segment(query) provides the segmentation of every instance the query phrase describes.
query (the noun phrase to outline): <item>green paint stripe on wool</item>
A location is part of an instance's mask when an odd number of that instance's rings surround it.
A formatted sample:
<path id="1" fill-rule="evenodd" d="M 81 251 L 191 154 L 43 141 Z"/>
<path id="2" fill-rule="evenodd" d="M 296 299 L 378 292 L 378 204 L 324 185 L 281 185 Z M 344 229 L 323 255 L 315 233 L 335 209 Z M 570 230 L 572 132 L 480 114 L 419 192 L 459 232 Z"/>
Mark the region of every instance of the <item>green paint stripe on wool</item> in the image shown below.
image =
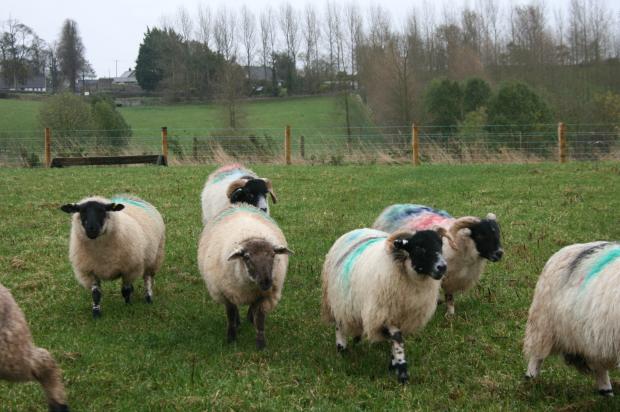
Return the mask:
<path id="1" fill-rule="evenodd" d="M 229 216 L 241 211 L 250 213 L 258 216 L 272 223 L 277 226 L 277 224 L 273 218 L 264 212 L 257 208 L 252 206 L 246 206 L 240 205 L 242 206 L 237 206 L 226 209 L 219 214 L 213 219 L 212 223 L 216 223 Z"/>
<path id="2" fill-rule="evenodd" d="M 616 246 L 603 251 L 598 258 L 586 275 L 582 283 L 581 287 L 583 288 L 594 278 L 607 266 L 620 257 L 620 247 Z"/>
<path id="3" fill-rule="evenodd" d="M 349 289 L 351 272 L 355 263 L 361 254 L 370 246 L 380 241 L 383 241 L 387 238 L 383 237 L 377 238 L 372 238 L 358 245 L 355 250 L 351 251 L 349 255 L 343 263 L 342 268 L 341 277 L 343 284 L 344 288 Z"/>
<path id="4" fill-rule="evenodd" d="M 144 201 L 140 201 L 136 199 L 131 199 L 123 197 L 112 197 L 114 198 L 110 198 L 111 202 L 124 204 L 131 205 L 142 208 L 149 212 L 149 213 L 153 213 L 154 211 L 154 207 L 150 204 Z"/>

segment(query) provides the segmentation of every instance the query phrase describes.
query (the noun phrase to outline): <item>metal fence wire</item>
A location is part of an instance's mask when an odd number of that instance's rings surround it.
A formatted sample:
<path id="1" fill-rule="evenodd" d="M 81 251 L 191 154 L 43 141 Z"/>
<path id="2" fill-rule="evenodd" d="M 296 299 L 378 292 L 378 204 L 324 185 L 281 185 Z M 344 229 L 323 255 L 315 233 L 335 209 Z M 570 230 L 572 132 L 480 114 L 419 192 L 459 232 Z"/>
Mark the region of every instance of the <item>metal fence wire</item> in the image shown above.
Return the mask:
<path id="1" fill-rule="evenodd" d="M 327 164 L 412 163 L 414 155 L 413 143 L 416 139 L 420 163 L 516 163 L 554 161 L 561 157 L 560 135 L 557 124 L 524 126 L 509 125 L 489 126 L 475 130 L 461 130 L 451 127 L 421 126 L 414 128 L 410 126 L 358 127 L 323 127 L 299 129 L 292 128 L 290 146 L 291 163 Z M 238 161 L 252 163 L 282 163 L 286 161 L 284 128 L 226 129 L 198 129 L 169 127 L 167 131 L 168 164 L 201 163 L 211 164 Z M 91 130 L 51 131 L 50 157 L 80 157 L 159 154 L 164 151 L 162 131 L 158 129 L 134 129 L 131 136 L 125 136 L 113 130 Z M 616 125 L 576 125 L 566 124 L 563 135 L 566 161 L 620 160 L 620 127 Z M 44 131 L 4 131 L 0 133 L 0 166 L 45 167 Z"/>

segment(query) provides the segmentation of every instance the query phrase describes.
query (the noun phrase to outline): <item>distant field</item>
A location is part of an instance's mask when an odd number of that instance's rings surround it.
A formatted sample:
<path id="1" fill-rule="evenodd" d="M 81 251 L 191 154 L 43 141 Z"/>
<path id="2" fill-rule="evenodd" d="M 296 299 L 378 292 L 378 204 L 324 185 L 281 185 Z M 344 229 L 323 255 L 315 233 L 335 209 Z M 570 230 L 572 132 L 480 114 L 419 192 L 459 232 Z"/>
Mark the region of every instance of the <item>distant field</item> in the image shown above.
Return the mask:
<path id="1" fill-rule="evenodd" d="M 256 172 L 273 180 L 279 202 L 271 210 L 294 251 L 280 304 L 266 322 L 267 350 L 255 351 L 253 330 L 244 322 L 237 344 L 225 343 L 225 310 L 210 299 L 196 266 L 196 245 L 201 230 L 199 196 L 205 177 L 214 168 L 200 166 L 43 169 L 3 169 L 0 178 L 0 282 L 9 287 L 28 318 L 37 344 L 50 349 L 63 369 L 70 405 L 74 411 L 338 410 L 443 410 L 540 411 L 620 410 L 620 397 L 605 400 L 597 394 L 593 378 L 579 374 L 557 358 L 546 360 L 541 377 L 533 383 L 522 380 L 526 365 L 521 349 L 526 317 L 537 278 L 547 258 L 564 245 L 601 239 L 620 240 L 620 169 L 617 163 L 603 163 L 467 166 L 321 166 L 255 166 Z M 348 230 L 369 225 L 386 205 L 398 202 L 416 202 L 444 208 L 456 215 L 497 213 L 503 233 L 505 259 L 488 267 L 477 287 L 456 299 L 456 318 L 446 319 L 441 305 L 427 328 L 405 340 L 412 382 L 403 387 L 387 369 L 390 348 L 387 344 L 351 346 L 345 357 L 336 353 L 333 329 L 319 320 L 320 272 L 325 254 L 336 238 Z M 108 195 L 118 192 L 134 192 L 156 204 L 167 222 L 167 258 L 156 278 L 154 304 L 150 307 L 137 298 L 129 307 L 123 303 L 118 282 L 103 284 L 103 318 L 93 322 L 90 313 L 90 294 L 75 282 L 67 256 L 69 219 L 57 206 L 93 193 Z M 37 384 L 10 384 L 0 380 L 0 409 L 10 411 L 43 411 L 44 396 Z M 620 373 L 614 370 L 612 378 L 616 393 L 620 392 Z M 136 298 L 142 295 L 143 284 L 137 283 Z"/>

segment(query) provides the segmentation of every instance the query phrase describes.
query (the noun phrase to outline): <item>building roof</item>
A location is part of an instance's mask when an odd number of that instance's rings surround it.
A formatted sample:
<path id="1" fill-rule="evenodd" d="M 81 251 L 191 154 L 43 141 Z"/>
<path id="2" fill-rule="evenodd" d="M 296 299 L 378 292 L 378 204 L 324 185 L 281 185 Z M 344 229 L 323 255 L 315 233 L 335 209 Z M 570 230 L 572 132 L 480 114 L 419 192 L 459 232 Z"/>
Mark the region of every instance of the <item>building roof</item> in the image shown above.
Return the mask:
<path id="1" fill-rule="evenodd" d="M 45 90 L 46 86 L 46 80 L 44 74 L 29 76 L 24 83 L 17 82 L 17 90 L 31 90 L 36 89 Z M 0 90 L 14 90 L 13 83 L 12 81 L 6 82 L 0 73 Z"/>
<path id="2" fill-rule="evenodd" d="M 135 70 L 129 69 L 121 74 L 120 76 L 113 79 L 113 83 L 116 84 L 126 84 L 133 83 L 137 84 L 137 80 L 135 74 Z"/>
<path id="3" fill-rule="evenodd" d="M 249 66 L 249 71 L 250 77 L 252 81 L 272 81 L 272 69 L 268 67 L 266 69 L 266 73 L 263 66 Z M 247 78 L 247 72 L 246 75 Z"/>

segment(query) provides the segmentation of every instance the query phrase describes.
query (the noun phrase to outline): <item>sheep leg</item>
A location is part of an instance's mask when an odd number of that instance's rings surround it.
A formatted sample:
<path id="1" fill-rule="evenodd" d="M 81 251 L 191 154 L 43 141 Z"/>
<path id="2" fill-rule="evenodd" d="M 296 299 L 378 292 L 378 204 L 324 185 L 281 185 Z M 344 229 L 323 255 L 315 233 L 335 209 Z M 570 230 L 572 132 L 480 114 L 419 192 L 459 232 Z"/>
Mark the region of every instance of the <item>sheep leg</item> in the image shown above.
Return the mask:
<path id="1" fill-rule="evenodd" d="M 266 347 L 265 332 L 264 334 L 265 321 L 266 315 L 263 309 L 260 305 L 257 305 L 254 315 L 254 322 L 256 330 L 256 347 L 259 351 Z"/>
<path id="2" fill-rule="evenodd" d="M 229 344 L 235 341 L 237 336 L 237 327 L 239 320 L 239 314 L 238 309 L 236 305 L 226 300 L 226 308 L 228 323 L 227 340 Z"/>
<path id="3" fill-rule="evenodd" d="M 46 396 L 49 407 L 49 411 L 56 412 L 68 412 L 68 408 L 66 404 L 66 397 L 63 383 L 62 382 L 61 373 L 54 360 L 47 350 L 40 348 L 33 349 L 33 368 L 32 373 L 35 378 L 42 386 Z"/>
<path id="4" fill-rule="evenodd" d="M 122 286 L 121 289 L 121 293 L 124 299 L 126 304 L 129 304 L 131 300 L 131 296 L 134 290 L 134 288 L 131 282 L 123 280 Z"/>
<path id="5" fill-rule="evenodd" d="M 539 375 L 542 364 L 544 359 L 532 356 L 529 361 L 527 370 L 526 375 L 525 374 L 526 379 L 536 378 Z"/>
<path id="6" fill-rule="evenodd" d="M 389 368 L 391 370 L 396 370 L 397 375 L 400 383 L 407 383 L 409 378 L 405 356 L 404 340 L 401 332 L 398 328 L 392 327 L 388 327 L 389 334 L 392 345 L 392 356 Z"/>
<path id="7" fill-rule="evenodd" d="M 336 343 L 337 351 L 342 353 L 346 350 L 347 344 L 347 338 L 345 334 L 343 333 L 342 329 L 342 325 L 339 321 L 338 323 L 337 321 L 335 330 L 336 338 Z"/>
<path id="8" fill-rule="evenodd" d="M 154 279 L 153 274 L 149 273 L 145 273 L 143 277 L 144 281 L 145 291 L 145 299 L 146 303 L 151 304 L 153 301 L 153 283 Z"/>
<path id="9" fill-rule="evenodd" d="M 102 294 L 100 286 L 100 282 L 97 278 L 94 282 L 91 287 L 92 297 L 93 300 L 92 309 L 93 318 L 99 318 L 101 315 L 101 305 L 100 305 Z"/>
<path id="10" fill-rule="evenodd" d="M 599 393 L 603 396 L 613 396 L 613 391 L 610 380 L 608 372 L 606 369 L 596 369 L 595 374 L 596 380 Z"/>
<path id="11" fill-rule="evenodd" d="M 252 324 L 254 324 L 254 318 L 258 307 L 263 300 L 263 298 L 259 298 L 248 307 L 247 318 L 248 322 Z"/>
<path id="12" fill-rule="evenodd" d="M 455 311 L 454 300 L 453 294 L 445 292 L 445 300 L 447 308 L 447 312 L 446 313 L 451 316 L 454 315 Z"/>

